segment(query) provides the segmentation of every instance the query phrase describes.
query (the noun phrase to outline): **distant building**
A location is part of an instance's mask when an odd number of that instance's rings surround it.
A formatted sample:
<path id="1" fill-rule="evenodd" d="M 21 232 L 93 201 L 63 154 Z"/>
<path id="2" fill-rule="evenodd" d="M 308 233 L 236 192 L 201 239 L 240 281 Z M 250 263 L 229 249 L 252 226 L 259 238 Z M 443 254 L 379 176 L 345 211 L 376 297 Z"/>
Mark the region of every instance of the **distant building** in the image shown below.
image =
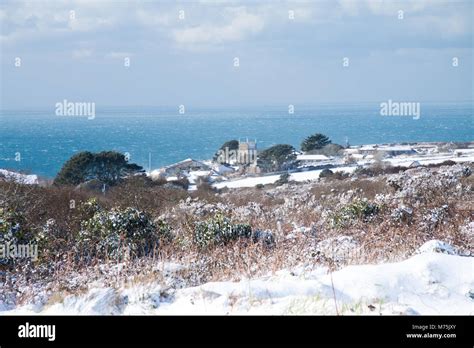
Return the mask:
<path id="1" fill-rule="evenodd" d="M 402 155 L 410 155 L 418 153 L 409 145 L 365 145 L 358 148 L 357 149 L 360 154 L 369 155 L 373 155 L 377 153 L 381 153 L 382 154 L 390 157 Z"/>
<path id="2" fill-rule="evenodd" d="M 300 154 L 302 155 L 297 155 L 297 158 L 295 158 L 299 161 L 319 162 L 324 161 L 328 161 L 330 158 L 324 155 L 316 154 L 310 154 L 306 155 L 304 154 Z"/>
<path id="3" fill-rule="evenodd" d="M 359 150 L 356 148 L 348 148 L 343 150 L 344 155 L 357 154 L 359 154 Z"/>
<path id="4" fill-rule="evenodd" d="M 422 144 L 416 144 L 411 147 L 417 152 L 423 154 L 429 154 L 438 153 L 438 145 L 434 144 L 424 143 L 420 143 Z"/>
<path id="5" fill-rule="evenodd" d="M 236 166 L 247 165 L 251 164 L 256 163 L 257 159 L 257 148 L 256 141 L 249 141 L 248 139 L 245 141 L 239 141 L 238 148 L 234 149 L 225 148 L 218 151 L 214 161 L 221 164 L 228 164 Z"/>
<path id="6" fill-rule="evenodd" d="M 217 174 L 222 175 L 230 174 L 235 172 L 235 169 L 229 165 L 216 163 L 216 164 L 213 165 L 212 168 Z"/>
<path id="7" fill-rule="evenodd" d="M 365 160 L 366 161 L 375 159 L 373 155 L 366 155 L 358 153 L 345 153 L 344 157 L 343 158 L 344 163 L 348 163 L 348 164 L 357 162 Z"/>
<path id="8" fill-rule="evenodd" d="M 248 139 L 244 142 L 239 140 L 239 145 L 237 158 L 235 163 L 238 164 L 249 164 L 256 163 L 257 159 L 257 145 L 256 141 L 249 141 Z"/>
<path id="9" fill-rule="evenodd" d="M 453 151 L 453 154 L 456 156 L 460 157 L 464 155 L 473 155 L 474 153 L 474 149 L 470 148 L 466 148 L 464 149 L 457 149 Z"/>
<path id="10" fill-rule="evenodd" d="M 210 166 L 207 165 L 202 162 L 189 158 L 184 160 L 164 167 L 159 170 L 160 174 L 165 177 L 174 176 L 178 177 L 181 176 L 187 176 L 190 172 L 207 171 L 211 170 Z"/>
<path id="11" fill-rule="evenodd" d="M 328 157 L 324 155 L 316 154 L 297 154 L 296 159 L 297 166 L 300 168 L 304 168 L 309 167 L 316 166 L 329 163 L 331 159 Z"/>

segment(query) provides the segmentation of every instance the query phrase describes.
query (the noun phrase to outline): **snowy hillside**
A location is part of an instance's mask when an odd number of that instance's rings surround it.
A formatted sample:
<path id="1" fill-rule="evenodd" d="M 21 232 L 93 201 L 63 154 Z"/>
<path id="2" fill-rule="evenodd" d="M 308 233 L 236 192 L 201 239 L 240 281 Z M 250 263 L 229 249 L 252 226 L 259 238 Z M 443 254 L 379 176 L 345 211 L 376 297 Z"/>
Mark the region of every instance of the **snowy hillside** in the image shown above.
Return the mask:
<path id="1" fill-rule="evenodd" d="M 46 304 L 26 305 L 1 313 L 6 314 L 158 314 L 336 314 L 412 315 L 421 314 L 474 314 L 474 257 L 450 255 L 454 249 L 437 241 L 430 241 L 420 248 L 417 254 L 402 262 L 373 265 L 358 265 L 345 267 L 331 274 L 324 268 L 310 269 L 303 267 L 281 270 L 270 276 L 236 282 L 209 282 L 200 286 L 175 289 L 156 283 L 138 284 L 128 288 L 93 287 L 83 295 L 69 295 L 56 302 L 50 301 Z M 168 265 L 167 276 L 171 277 L 180 267 Z"/>
<path id="2" fill-rule="evenodd" d="M 5 177 L 6 179 L 25 184 L 38 184 L 38 176 L 34 174 L 26 175 L 28 174 L 23 174 L 3 169 L 0 169 L 0 177 Z"/>

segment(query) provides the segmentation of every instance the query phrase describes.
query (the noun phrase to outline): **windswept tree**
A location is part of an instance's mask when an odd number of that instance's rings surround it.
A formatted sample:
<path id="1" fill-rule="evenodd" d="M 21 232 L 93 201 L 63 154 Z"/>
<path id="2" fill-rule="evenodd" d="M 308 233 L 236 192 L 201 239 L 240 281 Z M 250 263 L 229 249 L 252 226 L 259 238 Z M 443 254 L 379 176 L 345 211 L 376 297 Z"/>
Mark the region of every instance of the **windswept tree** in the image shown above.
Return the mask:
<path id="1" fill-rule="evenodd" d="M 71 157 L 63 166 L 60 171 L 57 175 L 54 181 L 55 184 L 72 185 L 76 185 L 87 181 L 91 179 L 88 173 L 90 172 L 89 168 L 91 167 L 94 160 L 94 154 L 88 151 L 84 151 L 76 154 Z"/>
<path id="2" fill-rule="evenodd" d="M 227 153 L 231 151 L 237 151 L 239 148 L 239 141 L 237 140 L 230 140 L 225 142 L 215 154 L 212 159 L 221 163 L 226 163 L 225 158 L 225 153 Z"/>
<path id="3" fill-rule="evenodd" d="M 86 151 L 74 155 L 65 163 L 53 182 L 58 185 L 77 185 L 92 180 L 96 180 L 107 185 L 112 186 L 116 184 L 121 180 L 126 177 L 143 171 L 142 167 L 136 164 L 130 163 L 126 160 L 125 155 L 121 153 L 112 151 L 106 151 L 98 153 L 93 153 Z"/>
<path id="4" fill-rule="evenodd" d="M 284 168 L 296 159 L 295 150 L 293 146 L 286 144 L 279 144 L 271 147 L 260 152 L 258 156 L 258 163 L 261 168 L 267 171 L 271 171 L 280 170 Z"/>
<path id="5" fill-rule="evenodd" d="M 326 145 L 320 149 L 315 149 L 310 151 L 306 151 L 306 153 L 311 154 L 321 154 L 327 156 L 337 156 L 341 155 L 344 148 L 344 147 L 338 144 L 333 143 L 329 143 L 331 144 Z"/>
<path id="6" fill-rule="evenodd" d="M 301 150 L 305 152 L 323 148 L 325 146 L 331 143 L 331 140 L 326 136 L 320 133 L 316 133 L 308 137 L 302 142 L 301 146 Z"/>

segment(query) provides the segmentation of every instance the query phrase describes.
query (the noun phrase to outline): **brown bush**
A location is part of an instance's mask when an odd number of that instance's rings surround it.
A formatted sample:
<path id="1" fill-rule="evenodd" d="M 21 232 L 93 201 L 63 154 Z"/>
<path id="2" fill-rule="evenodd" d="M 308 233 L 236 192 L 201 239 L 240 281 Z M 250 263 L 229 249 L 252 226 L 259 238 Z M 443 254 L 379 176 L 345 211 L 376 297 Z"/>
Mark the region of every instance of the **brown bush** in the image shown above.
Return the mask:
<path id="1" fill-rule="evenodd" d="M 352 181 L 353 180 L 333 180 L 328 183 L 322 183 L 314 185 L 311 189 L 312 194 L 316 196 L 319 200 L 323 195 L 326 196 L 346 192 L 350 190 L 357 192 L 360 198 L 366 198 L 370 200 L 374 198 L 376 194 L 387 193 L 391 190 L 383 178 L 375 178 L 373 179 L 360 179 Z"/>
<path id="2" fill-rule="evenodd" d="M 127 181 L 110 189 L 105 195 L 104 198 L 112 205 L 123 207 L 133 207 L 139 210 L 147 211 L 155 215 L 161 214 L 165 208 L 172 206 L 178 203 L 180 200 L 185 199 L 189 196 L 187 191 L 183 190 L 164 187 L 159 183 L 156 183 L 150 180 L 134 179 L 136 180 Z"/>
<path id="3" fill-rule="evenodd" d="M 450 160 L 447 160 L 440 163 L 431 163 L 425 166 L 431 168 L 435 168 L 443 166 L 451 166 L 456 164 L 458 163 Z"/>
<path id="4" fill-rule="evenodd" d="M 394 166 L 372 165 L 374 166 L 366 167 L 360 167 L 355 170 L 353 174 L 354 176 L 363 177 L 372 177 L 389 174 L 396 174 L 400 172 L 402 172 L 408 169 L 407 167 L 395 166 Z"/>

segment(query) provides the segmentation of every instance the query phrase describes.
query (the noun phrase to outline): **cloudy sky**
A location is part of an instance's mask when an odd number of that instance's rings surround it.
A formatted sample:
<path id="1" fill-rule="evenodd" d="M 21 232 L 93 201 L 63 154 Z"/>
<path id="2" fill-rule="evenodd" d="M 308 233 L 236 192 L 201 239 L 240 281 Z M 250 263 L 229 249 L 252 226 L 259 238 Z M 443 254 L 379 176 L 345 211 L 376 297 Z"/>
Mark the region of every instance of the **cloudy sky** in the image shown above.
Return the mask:
<path id="1" fill-rule="evenodd" d="M 390 99 L 405 101 L 464 101 L 473 99 L 473 2 L 428 0 L 408 1 L 344 0 L 336 1 L 181 1 L 63 1 L 43 0 L 22 2 L 5 0 L 0 5 L 1 37 L 1 105 L 3 109 L 27 107 L 49 107 L 62 100 L 94 102 L 99 105 L 122 106 L 144 105 L 169 106 L 184 104 L 188 106 L 214 107 L 333 102 L 377 102 Z M 237 57 L 239 66 L 234 66 Z"/>

